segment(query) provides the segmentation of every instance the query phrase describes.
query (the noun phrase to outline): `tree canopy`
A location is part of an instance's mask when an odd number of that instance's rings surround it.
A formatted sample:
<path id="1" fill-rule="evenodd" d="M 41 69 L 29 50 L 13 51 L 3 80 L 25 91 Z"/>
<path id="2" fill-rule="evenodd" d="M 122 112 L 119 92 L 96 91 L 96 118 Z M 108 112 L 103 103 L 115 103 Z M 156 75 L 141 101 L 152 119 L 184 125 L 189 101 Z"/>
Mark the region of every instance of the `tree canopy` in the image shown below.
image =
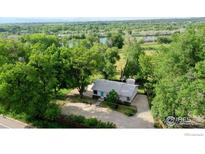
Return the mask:
<path id="1" fill-rule="evenodd" d="M 140 46 L 139 42 L 135 41 L 131 42 L 124 46 L 123 51 L 124 49 L 124 54 L 126 61 L 125 66 L 123 72 L 123 76 L 125 76 L 127 78 L 131 77 L 132 78 L 138 79 L 141 78 L 141 71 L 139 63 L 139 59 L 140 55 L 144 54 Z"/>
<path id="2" fill-rule="evenodd" d="M 157 82 L 155 86 L 155 91 L 156 95 L 152 103 L 152 109 L 154 116 L 159 118 L 164 121 L 166 117 L 170 115 L 177 116 L 189 116 L 187 117 L 199 116 L 204 117 L 205 110 L 205 80 L 204 75 L 205 45 L 204 47 L 205 39 L 204 40 L 205 32 L 205 27 L 195 26 L 190 28 L 185 32 L 181 34 L 174 36 L 173 41 L 170 47 L 167 51 L 160 52 L 158 56 L 160 59 L 156 64 L 155 74 L 157 78 Z"/>

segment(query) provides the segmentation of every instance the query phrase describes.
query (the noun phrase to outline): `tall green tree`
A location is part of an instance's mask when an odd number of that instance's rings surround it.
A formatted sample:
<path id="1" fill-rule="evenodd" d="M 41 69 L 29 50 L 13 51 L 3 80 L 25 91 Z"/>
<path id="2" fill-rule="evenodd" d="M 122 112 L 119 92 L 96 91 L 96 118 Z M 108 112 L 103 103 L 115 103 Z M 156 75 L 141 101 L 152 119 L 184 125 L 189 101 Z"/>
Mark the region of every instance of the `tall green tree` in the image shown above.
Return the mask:
<path id="1" fill-rule="evenodd" d="M 156 82 L 156 78 L 154 73 L 155 67 L 158 67 L 155 64 L 155 59 L 156 55 L 151 55 L 141 54 L 139 57 L 139 62 L 142 78 L 144 86 L 145 93 L 147 94 L 149 101 L 151 101 L 154 96 L 154 85 Z"/>
<path id="2" fill-rule="evenodd" d="M 34 118 L 40 119 L 44 118 L 44 114 L 46 111 L 50 101 L 50 94 L 44 91 L 44 84 L 40 81 L 38 77 L 38 73 L 35 69 L 35 68 L 31 66 L 24 63 L 18 63 L 16 64 L 6 64 L 1 68 L 0 77 L 0 105 L 4 107 L 7 111 L 8 110 L 18 113 L 25 113 L 31 117 Z"/>
<path id="3" fill-rule="evenodd" d="M 22 61 L 20 60 L 27 61 L 28 57 L 29 48 L 26 46 L 27 45 L 20 42 L 21 41 L 17 41 L 10 39 L 0 39 L 0 65 L 2 65 L 6 63 L 13 63 L 13 64 L 17 61 Z"/>
<path id="4" fill-rule="evenodd" d="M 104 45 L 100 44 L 95 44 L 91 49 L 92 52 L 96 52 L 97 53 L 95 58 L 97 61 L 98 62 L 96 68 L 97 66 L 97 70 L 102 74 L 105 79 L 112 79 L 116 73 L 116 62 L 120 59 L 118 47 L 117 49 L 116 47 L 110 48 Z"/>
<path id="5" fill-rule="evenodd" d="M 46 53 L 38 52 L 36 51 L 35 53 L 33 50 L 33 52 L 29 58 L 29 62 L 28 64 L 35 68 L 38 73 L 37 79 L 38 78 L 42 83 L 43 87 L 42 87 L 45 93 L 49 93 L 55 90 L 57 86 L 57 81 L 58 83 L 56 76 L 56 71 L 54 67 L 54 64 L 52 60 L 50 55 Z"/>
<path id="6" fill-rule="evenodd" d="M 157 80 L 155 87 L 156 96 L 154 98 L 153 102 L 152 111 L 155 117 L 160 118 L 163 122 L 167 116 L 189 116 L 187 117 L 199 116 L 204 117 L 205 99 L 204 86 L 205 88 L 204 70 L 205 49 L 204 44 L 205 28 L 200 26 L 198 27 L 191 27 L 185 32 L 181 34 L 174 36 L 173 41 L 170 48 L 166 51 L 159 53 L 159 59 L 156 65 L 155 73 Z"/>
<path id="7" fill-rule="evenodd" d="M 109 47 L 116 47 L 120 49 L 122 48 L 124 44 L 124 40 L 122 34 L 120 33 L 109 33 L 108 36 L 108 41 L 107 42 Z"/>
<path id="8" fill-rule="evenodd" d="M 83 97 L 83 92 L 84 92 L 87 85 L 91 82 L 90 79 L 91 75 L 95 72 L 97 67 L 96 52 L 93 52 L 93 51 L 82 46 L 78 46 L 78 47 L 72 49 L 71 52 L 71 58 L 69 68 L 69 72 L 68 77 L 70 78 L 69 82 L 71 87 L 77 87 L 81 97 Z"/>
<path id="9" fill-rule="evenodd" d="M 21 36 L 21 40 L 23 43 L 27 43 L 31 44 L 33 49 L 40 49 L 44 50 L 48 48 L 50 46 L 54 44 L 56 46 L 60 46 L 60 41 L 55 35 L 39 34 L 29 34 L 31 35 L 26 35 L 22 37 Z"/>
<path id="10" fill-rule="evenodd" d="M 139 59 L 140 55 L 144 54 L 140 46 L 140 45 L 137 41 L 133 41 L 135 42 L 132 42 L 124 46 L 123 50 L 125 59 L 126 59 L 126 63 L 122 74 L 127 78 L 131 77 L 132 78 L 140 79 L 141 77 L 141 71 L 139 63 Z"/>

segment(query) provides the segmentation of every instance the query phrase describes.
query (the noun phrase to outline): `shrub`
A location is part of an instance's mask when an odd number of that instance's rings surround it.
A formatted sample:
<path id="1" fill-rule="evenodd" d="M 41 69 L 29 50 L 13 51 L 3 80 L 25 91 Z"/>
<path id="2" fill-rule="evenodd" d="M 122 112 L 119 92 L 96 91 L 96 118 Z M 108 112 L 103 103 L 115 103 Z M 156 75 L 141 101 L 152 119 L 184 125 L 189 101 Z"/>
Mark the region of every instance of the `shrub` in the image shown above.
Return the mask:
<path id="1" fill-rule="evenodd" d="M 157 40 L 160 44 L 161 43 L 168 44 L 172 42 L 172 40 L 170 38 L 166 37 L 158 37 Z"/>
<path id="2" fill-rule="evenodd" d="M 58 105 L 54 104 L 49 104 L 44 115 L 45 119 L 53 121 L 57 119 L 56 118 L 60 115 L 60 109 Z"/>
<path id="3" fill-rule="evenodd" d="M 73 128 L 116 128 L 116 125 L 110 122 L 103 122 L 99 120 L 98 120 L 95 118 L 86 118 L 82 116 L 72 115 L 62 115 L 60 120 L 59 120 L 61 124 L 65 126 L 66 124 L 66 127 Z"/>
<path id="4" fill-rule="evenodd" d="M 84 119 L 85 126 L 90 127 L 92 128 L 97 127 L 98 123 L 99 123 L 97 119 L 93 118 L 89 118 L 91 119 Z"/>
<path id="5" fill-rule="evenodd" d="M 132 116 L 136 114 L 137 112 L 137 107 L 132 105 L 130 105 L 126 103 L 127 104 L 122 104 L 122 102 L 118 104 L 118 107 L 119 108 L 115 109 L 114 110 L 123 114 L 127 116 Z M 104 101 L 105 102 L 103 102 L 99 105 L 102 107 L 106 107 L 111 108 L 108 104 L 108 103 Z"/>
<path id="6" fill-rule="evenodd" d="M 119 97 L 116 91 L 114 90 L 113 90 L 109 92 L 106 99 L 107 103 L 111 108 L 116 109 L 117 109 L 119 100 Z"/>
<path id="7" fill-rule="evenodd" d="M 40 128 L 116 128 L 116 125 L 114 123 L 108 122 L 103 122 L 94 118 L 86 118 L 82 116 L 72 115 L 59 115 L 57 119 L 53 121 L 47 120 L 35 120 L 35 119 L 31 121 L 33 125 L 34 126 Z"/>
<path id="8" fill-rule="evenodd" d="M 56 121 L 52 121 L 40 120 L 34 120 L 33 122 L 32 120 L 32 125 L 38 128 L 66 128 L 65 125 L 62 124 Z"/>
<path id="9" fill-rule="evenodd" d="M 89 119 L 85 119 L 84 121 L 84 125 L 89 128 L 115 128 L 116 127 L 115 124 L 114 124 L 110 122 L 103 122 L 100 120 L 95 119 L 97 118 L 91 118 Z"/>
<path id="10" fill-rule="evenodd" d="M 126 105 L 119 105 L 117 111 L 118 111 L 128 116 L 134 116 L 136 114 L 137 110 L 136 106 Z"/>

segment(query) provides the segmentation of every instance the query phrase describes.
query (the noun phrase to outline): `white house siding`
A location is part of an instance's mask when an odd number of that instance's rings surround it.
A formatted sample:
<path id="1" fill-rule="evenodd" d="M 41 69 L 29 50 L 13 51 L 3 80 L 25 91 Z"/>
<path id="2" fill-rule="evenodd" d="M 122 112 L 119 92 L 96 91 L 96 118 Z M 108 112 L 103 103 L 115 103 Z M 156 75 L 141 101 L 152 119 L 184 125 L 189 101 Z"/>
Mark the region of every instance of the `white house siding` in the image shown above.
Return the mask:
<path id="1" fill-rule="evenodd" d="M 134 92 L 133 92 L 132 96 L 130 100 L 132 101 L 136 95 L 137 93 L 138 87 L 136 87 Z"/>
<path id="2" fill-rule="evenodd" d="M 126 96 L 119 96 L 119 99 L 123 102 L 127 102 L 131 103 L 134 98 L 136 94 L 136 92 L 134 92 L 132 97 L 128 97 L 130 98 L 128 101 Z M 100 97 L 101 97 L 101 91 L 97 91 L 97 94 L 92 94 Z M 106 98 L 107 96 L 107 92 L 103 92 L 103 97 Z"/>
<path id="3" fill-rule="evenodd" d="M 124 102 L 129 102 L 130 104 L 136 95 L 137 93 L 137 87 L 135 92 L 134 90 L 132 97 L 128 97 L 131 99 L 129 100 L 128 101 L 126 96 L 119 96 L 119 99 Z M 97 96 L 101 97 L 101 91 L 97 91 Z M 103 92 L 103 97 L 106 98 L 107 96 L 107 92 Z M 96 95 L 95 93 L 94 95 Z"/>
<path id="4" fill-rule="evenodd" d="M 130 98 L 129 96 L 130 100 L 127 100 L 127 97 L 123 96 L 120 96 L 120 100 L 124 102 L 128 102 L 131 103 L 135 96 L 136 96 L 138 88 L 136 86 L 136 88 L 131 97 Z"/>

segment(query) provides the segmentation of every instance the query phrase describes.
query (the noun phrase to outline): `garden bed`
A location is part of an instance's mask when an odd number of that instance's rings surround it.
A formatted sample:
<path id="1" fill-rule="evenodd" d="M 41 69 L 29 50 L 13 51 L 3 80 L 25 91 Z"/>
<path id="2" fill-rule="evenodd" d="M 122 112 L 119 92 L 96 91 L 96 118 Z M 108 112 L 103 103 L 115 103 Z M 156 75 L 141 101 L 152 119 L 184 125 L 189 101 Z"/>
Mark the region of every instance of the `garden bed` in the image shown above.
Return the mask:
<path id="1" fill-rule="evenodd" d="M 95 104 L 97 100 L 98 99 L 94 99 L 90 97 L 86 96 L 84 96 L 81 98 L 79 94 L 73 94 L 75 95 L 70 95 L 66 97 L 66 100 L 73 103 L 80 103 L 91 104 Z"/>

